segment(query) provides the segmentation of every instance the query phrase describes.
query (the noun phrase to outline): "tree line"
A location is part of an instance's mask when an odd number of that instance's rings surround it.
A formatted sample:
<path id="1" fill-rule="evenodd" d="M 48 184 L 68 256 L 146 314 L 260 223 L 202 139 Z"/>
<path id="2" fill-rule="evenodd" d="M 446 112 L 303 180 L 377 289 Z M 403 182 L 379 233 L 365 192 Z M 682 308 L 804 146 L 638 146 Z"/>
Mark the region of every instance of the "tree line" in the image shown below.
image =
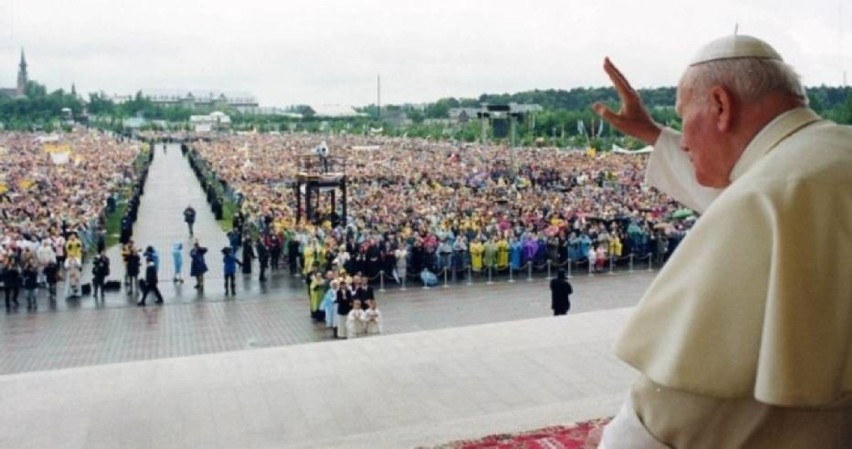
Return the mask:
<path id="1" fill-rule="evenodd" d="M 473 141 L 481 138 L 481 127 L 474 116 L 466 124 L 449 120 L 450 111 L 455 108 L 478 108 L 485 104 L 535 104 L 543 107 L 542 111 L 525 115 L 515 128 L 515 144 L 531 145 L 542 140 L 558 146 L 594 144 L 593 139 L 623 139 L 605 125 L 602 134 L 599 120 L 590 107 L 595 101 L 602 101 L 614 107 L 619 103 L 613 87 L 579 87 L 568 90 L 551 89 L 497 94 L 483 94 L 476 98 L 445 98 L 423 105 L 388 105 L 379 110 L 375 104 L 358 109 L 367 117 L 335 118 L 316 117 L 310 107 L 305 105 L 290 106 L 287 111 L 301 113 L 301 119 L 286 116 L 245 114 L 226 108 L 235 128 L 286 132 L 291 131 L 364 133 L 379 129 L 385 134 Z M 63 109 L 75 118 L 90 117 L 99 126 L 120 130 L 124 119 L 134 117 L 166 121 L 174 129 L 189 129 L 189 115 L 210 112 L 177 105 L 164 105 L 153 102 L 140 92 L 125 102 L 117 103 L 102 93 L 90 93 L 86 101 L 73 90 L 69 93 L 61 89 L 48 92 L 46 87 L 34 81 L 28 81 L 25 98 L 0 97 L 0 123 L 4 129 L 38 129 L 51 130 L 63 125 L 69 117 L 63 116 Z M 839 123 L 852 124 L 852 88 L 824 86 L 808 88 L 811 107 L 822 116 Z M 638 90 L 648 109 L 658 122 L 679 128 L 679 121 L 674 110 L 676 90 L 673 86 Z M 629 140 L 625 142 L 628 146 L 640 145 Z M 578 122 L 583 122 L 584 129 L 578 129 Z"/>

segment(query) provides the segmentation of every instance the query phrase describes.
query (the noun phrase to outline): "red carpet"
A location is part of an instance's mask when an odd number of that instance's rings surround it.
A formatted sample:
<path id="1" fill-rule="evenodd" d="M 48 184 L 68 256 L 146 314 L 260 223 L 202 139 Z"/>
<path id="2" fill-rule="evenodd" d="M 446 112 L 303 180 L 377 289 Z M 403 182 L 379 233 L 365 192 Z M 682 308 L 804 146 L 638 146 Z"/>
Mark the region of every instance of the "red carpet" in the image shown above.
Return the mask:
<path id="1" fill-rule="evenodd" d="M 433 449 L 595 449 L 603 428 L 612 418 L 602 418 L 564 426 L 558 426 L 545 428 L 514 434 L 497 434 L 474 440 L 467 440 L 457 441 L 437 446 Z M 586 443 L 590 435 L 594 435 L 593 442 Z"/>

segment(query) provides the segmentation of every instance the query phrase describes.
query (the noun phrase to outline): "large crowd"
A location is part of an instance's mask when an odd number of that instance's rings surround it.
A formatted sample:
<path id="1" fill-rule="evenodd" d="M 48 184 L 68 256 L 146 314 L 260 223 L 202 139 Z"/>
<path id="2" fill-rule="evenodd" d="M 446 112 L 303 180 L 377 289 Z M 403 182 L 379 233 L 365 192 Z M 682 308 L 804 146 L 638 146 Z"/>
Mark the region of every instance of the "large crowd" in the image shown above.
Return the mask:
<path id="1" fill-rule="evenodd" d="M 193 150 L 239 204 L 238 227 L 250 226 L 263 245 L 289 257 L 291 267 L 298 265 L 303 272 L 332 270 L 336 265 L 374 280 L 381 271 L 397 280 L 406 274 L 417 275 L 470 268 L 474 271 L 520 269 L 528 265 L 586 263 L 600 270 L 605 262 L 632 254 L 640 258 L 653 254 L 661 263 L 691 226 L 692 220 L 676 214 L 684 207 L 643 183 L 646 156 L 564 150 L 553 148 L 512 148 L 411 139 L 351 136 L 267 135 L 256 134 L 235 136 L 195 144 Z M 325 140 L 333 156 L 345 157 L 349 212 L 344 223 L 340 205 L 332 211 L 329 193 L 321 195 L 314 214 L 307 220 L 297 220 L 296 195 L 293 183 L 300 169 L 299 159 Z"/>
<path id="2" fill-rule="evenodd" d="M 106 213 L 116 207 L 120 191 L 135 185 L 140 175 L 134 164 L 140 153 L 140 143 L 95 130 L 76 130 L 62 135 L 49 135 L 37 133 L 0 133 L 0 235 L 0 262 L 6 291 L 22 285 L 28 294 L 38 284 L 55 282 L 59 271 L 66 270 L 68 276 L 79 280 L 85 249 L 101 250 L 106 246 Z M 10 298 L 7 292 L 7 306 Z"/>

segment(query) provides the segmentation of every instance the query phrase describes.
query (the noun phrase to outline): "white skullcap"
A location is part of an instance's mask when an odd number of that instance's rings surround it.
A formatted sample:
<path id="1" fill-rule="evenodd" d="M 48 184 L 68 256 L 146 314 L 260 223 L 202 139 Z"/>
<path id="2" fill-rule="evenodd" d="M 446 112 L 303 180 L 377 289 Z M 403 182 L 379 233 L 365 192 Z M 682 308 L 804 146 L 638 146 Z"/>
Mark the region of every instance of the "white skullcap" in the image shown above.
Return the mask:
<path id="1" fill-rule="evenodd" d="M 782 61 L 780 54 L 775 51 L 768 43 L 754 37 L 745 35 L 731 35 L 714 40 L 702 47 L 693 58 L 690 63 L 690 66 L 718 60 L 744 58 L 756 58 Z"/>

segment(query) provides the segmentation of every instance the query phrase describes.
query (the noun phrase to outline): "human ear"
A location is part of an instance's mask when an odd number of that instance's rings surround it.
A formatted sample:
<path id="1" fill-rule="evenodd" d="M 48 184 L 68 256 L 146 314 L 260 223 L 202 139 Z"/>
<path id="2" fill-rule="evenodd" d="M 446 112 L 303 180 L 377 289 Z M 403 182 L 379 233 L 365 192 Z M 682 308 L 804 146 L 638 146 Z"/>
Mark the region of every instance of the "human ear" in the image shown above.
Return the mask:
<path id="1" fill-rule="evenodd" d="M 713 115 L 716 117 L 717 127 L 718 131 L 723 132 L 729 131 L 732 127 L 733 113 L 732 109 L 733 103 L 731 95 L 721 86 L 715 86 L 710 89 L 710 101 Z"/>

